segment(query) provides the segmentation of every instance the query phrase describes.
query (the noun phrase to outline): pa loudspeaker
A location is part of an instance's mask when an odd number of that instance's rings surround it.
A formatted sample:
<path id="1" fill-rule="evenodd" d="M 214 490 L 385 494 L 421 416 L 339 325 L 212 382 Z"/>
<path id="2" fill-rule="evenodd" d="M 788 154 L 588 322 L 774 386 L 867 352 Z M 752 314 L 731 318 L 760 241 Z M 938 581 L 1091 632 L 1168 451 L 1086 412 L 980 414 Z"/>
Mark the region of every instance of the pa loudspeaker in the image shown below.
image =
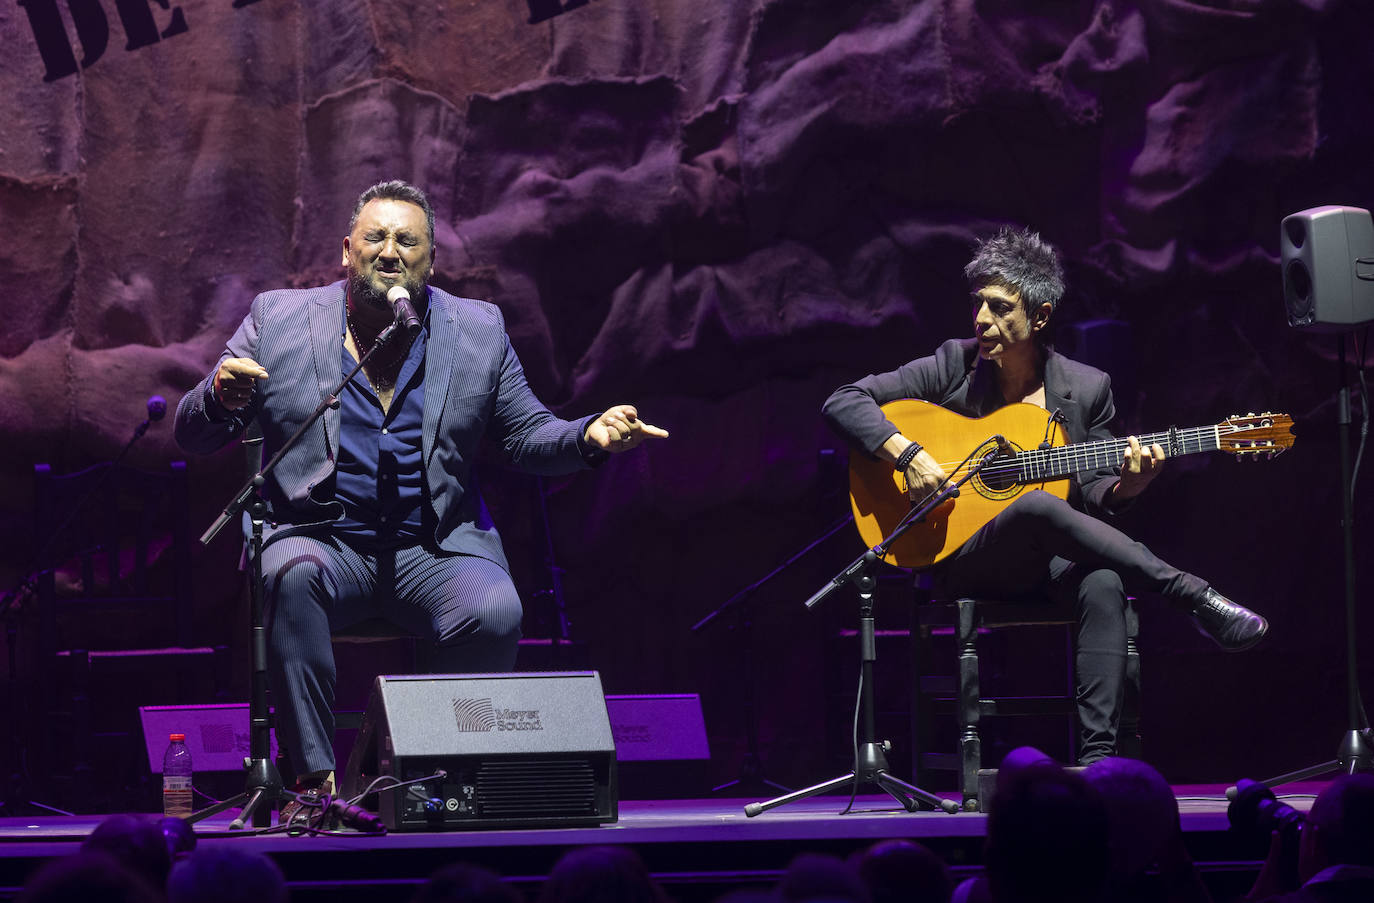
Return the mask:
<path id="1" fill-rule="evenodd" d="M 1322 206 L 1286 216 L 1281 225 L 1281 255 L 1285 301 L 1289 324 L 1295 327 L 1329 331 L 1338 331 L 1374 320 L 1374 222 L 1368 209 L 1341 206 Z"/>
<path id="2" fill-rule="evenodd" d="M 388 830 L 438 830 L 546 826 L 587 826 L 617 821 L 618 807 L 615 745 L 600 680 L 596 672 L 388 676 L 377 677 L 340 788 L 346 798 L 356 797 L 380 777 L 377 809 Z M 422 779 L 395 791 L 385 791 L 385 785 Z M 442 769 L 444 777 L 429 777 Z"/>

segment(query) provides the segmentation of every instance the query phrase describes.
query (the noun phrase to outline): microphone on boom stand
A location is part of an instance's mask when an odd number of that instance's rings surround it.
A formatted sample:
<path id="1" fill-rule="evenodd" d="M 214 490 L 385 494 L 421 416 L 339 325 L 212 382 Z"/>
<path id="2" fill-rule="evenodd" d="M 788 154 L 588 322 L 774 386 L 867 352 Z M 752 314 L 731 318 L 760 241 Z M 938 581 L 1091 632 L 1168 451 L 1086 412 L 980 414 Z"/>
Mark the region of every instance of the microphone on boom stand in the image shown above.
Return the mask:
<path id="1" fill-rule="evenodd" d="M 386 298 L 393 311 L 396 320 L 406 332 L 416 332 L 422 327 L 415 309 L 409 292 L 404 286 L 395 285 L 388 290 Z"/>

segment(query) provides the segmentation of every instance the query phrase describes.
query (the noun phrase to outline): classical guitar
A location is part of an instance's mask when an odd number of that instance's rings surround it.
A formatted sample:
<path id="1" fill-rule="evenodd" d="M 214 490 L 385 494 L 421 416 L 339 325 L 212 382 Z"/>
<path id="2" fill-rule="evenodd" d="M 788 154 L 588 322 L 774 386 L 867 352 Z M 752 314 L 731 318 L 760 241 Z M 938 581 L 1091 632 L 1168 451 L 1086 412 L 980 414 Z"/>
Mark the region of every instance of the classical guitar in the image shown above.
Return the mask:
<path id="1" fill-rule="evenodd" d="M 1028 403 L 1010 404 L 983 418 L 965 417 L 928 402 L 907 399 L 883 405 L 884 414 L 904 435 L 916 438 L 956 481 L 972 467 L 978 472 L 962 486 L 957 497 L 936 508 L 926 520 L 913 526 L 892 545 L 886 560 L 904 567 L 919 568 L 934 564 L 956 551 L 977 531 L 1026 490 L 1041 489 L 1066 499 L 1071 475 L 1121 463 L 1125 439 L 1114 439 L 1068 444 L 1046 410 Z M 1224 451 L 1239 457 L 1271 457 L 1293 445 L 1291 416 L 1267 413 L 1232 416 L 1216 424 L 1186 429 L 1175 428 L 1138 436 L 1142 445 L 1160 444 L 1169 458 L 1207 451 Z M 887 462 L 856 451 L 850 457 L 850 496 L 856 523 L 865 544 L 871 548 L 887 536 L 910 511 L 912 504 L 904 490 L 903 477 Z M 1003 449 L 991 437 L 1004 436 L 1011 446 Z"/>

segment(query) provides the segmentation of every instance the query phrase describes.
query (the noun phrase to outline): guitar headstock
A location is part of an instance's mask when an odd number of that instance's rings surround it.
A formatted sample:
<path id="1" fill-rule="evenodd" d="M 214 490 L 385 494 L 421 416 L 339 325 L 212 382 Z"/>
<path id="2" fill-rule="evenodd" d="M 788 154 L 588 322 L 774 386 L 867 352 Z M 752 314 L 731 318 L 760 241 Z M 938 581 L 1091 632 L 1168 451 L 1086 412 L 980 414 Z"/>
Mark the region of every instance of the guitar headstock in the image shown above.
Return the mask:
<path id="1" fill-rule="evenodd" d="M 1266 413 L 1233 415 L 1217 425 L 1220 449 L 1241 458 L 1273 457 L 1292 446 L 1295 440 L 1292 417 L 1282 414 Z"/>

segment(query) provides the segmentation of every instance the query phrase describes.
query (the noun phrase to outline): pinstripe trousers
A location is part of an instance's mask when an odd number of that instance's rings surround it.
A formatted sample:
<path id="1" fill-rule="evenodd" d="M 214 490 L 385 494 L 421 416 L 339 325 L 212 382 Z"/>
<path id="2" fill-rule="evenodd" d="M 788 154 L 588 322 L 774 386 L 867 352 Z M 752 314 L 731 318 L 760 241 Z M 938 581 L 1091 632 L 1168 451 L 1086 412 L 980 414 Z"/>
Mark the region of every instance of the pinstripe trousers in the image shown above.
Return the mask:
<path id="1" fill-rule="evenodd" d="M 270 542 L 263 551 L 269 673 L 279 744 L 284 747 L 297 774 L 334 770 L 333 738 L 336 670 L 330 634 L 378 617 L 396 624 L 398 631 L 434 642 L 432 669 L 440 673 L 508 672 L 514 668 L 522 611 L 520 600 L 506 569 L 487 559 L 469 555 L 437 553 L 415 545 L 376 553 L 361 551 L 332 536 L 289 535 Z"/>

